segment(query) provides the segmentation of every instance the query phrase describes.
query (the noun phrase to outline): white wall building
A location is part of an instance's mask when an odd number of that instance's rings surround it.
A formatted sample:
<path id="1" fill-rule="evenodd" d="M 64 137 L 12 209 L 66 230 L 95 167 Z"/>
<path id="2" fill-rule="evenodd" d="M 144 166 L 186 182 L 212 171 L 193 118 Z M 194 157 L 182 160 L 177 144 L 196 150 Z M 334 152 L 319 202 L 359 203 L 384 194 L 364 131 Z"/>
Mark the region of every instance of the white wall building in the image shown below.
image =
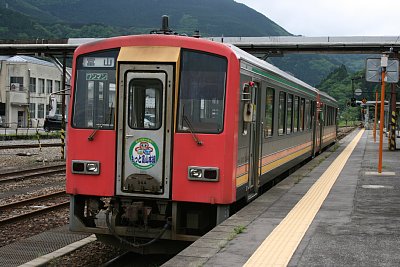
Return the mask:
<path id="1" fill-rule="evenodd" d="M 4 127 L 16 128 L 17 127 L 42 127 L 45 117 L 49 111 L 49 96 L 50 94 L 61 90 L 62 73 L 54 63 L 27 56 L 18 56 L 7 56 L 0 57 L 0 121 Z M 59 104 L 62 96 L 57 96 Z"/>

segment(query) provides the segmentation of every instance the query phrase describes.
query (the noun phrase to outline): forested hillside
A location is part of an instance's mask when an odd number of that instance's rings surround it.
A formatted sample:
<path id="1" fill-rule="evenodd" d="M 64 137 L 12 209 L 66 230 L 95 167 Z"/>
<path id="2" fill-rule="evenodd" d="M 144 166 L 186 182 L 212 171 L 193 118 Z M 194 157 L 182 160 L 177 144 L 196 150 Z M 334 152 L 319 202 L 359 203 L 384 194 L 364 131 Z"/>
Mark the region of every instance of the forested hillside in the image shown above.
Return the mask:
<path id="1" fill-rule="evenodd" d="M 346 67 L 342 65 L 329 74 L 326 78 L 321 81 L 317 88 L 328 93 L 338 101 L 341 112 L 352 109 L 348 107 L 350 100 L 353 96 L 353 89 L 361 89 L 363 93 L 359 96 L 356 96 L 356 99 L 361 101 L 364 97 L 365 98 L 370 101 L 375 101 L 375 92 L 376 90 L 380 91 L 379 86 L 377 83 L 366 82 L 365 77 L 365 71 L 363 70 L 355 72 L 349 72 Z M 351 84 L 353 79 L 353 85 Z"/>
<path id="2" fill-rule="evenodd" d="M 231 0 L 122 0 L 0 0 L 0 39 L 49 39 L 91 37 L 109 37 L 121 35 L 142 34 L 160 28 L 161 16 L 166 14 L 170 16 L 170 27 L 177 32 L 190 35 L 196 30 L 200 30 L 201 36 L 274 36 L 291 35 L 287 31 L 260 13 L 244 5 Z M 349 71 L 355 71 L 364 67 L 364 57 L 357 56 L 307 55 L 295 55 L 267 59 L 273 64 L 314 86 L 320 83 L 322 79 L 339 66 L 345 64 Z"/>
<path id="3" fill-rule="evenodd" d="M 58 34 L 66 30 L 56 30 L 63 27 L 76 29 L 88 24 L 96 25 L 97 33 L 106 37 L 111 35 L 143 33 L 147 33 L 153 29 L 159 29 L 161 16 L 166 14 L 170 16 L 171 24 L 177 32 L 190 34 L 199 29 L 203 36 L 268 36 L 289 35 L 289 33 L 260 13 L 242 4 L 237 3 L 232 0 L 171 0 L 167 1 L 159 0 L 115 0 L 111 1 L 105 0 L 0 0 L 0 6 L 24 14 L 44 26 L 48 27 L 50 33 L 59 38 Z M 100 25 L 104 25 L 104 33 L 100 31 Z"/>

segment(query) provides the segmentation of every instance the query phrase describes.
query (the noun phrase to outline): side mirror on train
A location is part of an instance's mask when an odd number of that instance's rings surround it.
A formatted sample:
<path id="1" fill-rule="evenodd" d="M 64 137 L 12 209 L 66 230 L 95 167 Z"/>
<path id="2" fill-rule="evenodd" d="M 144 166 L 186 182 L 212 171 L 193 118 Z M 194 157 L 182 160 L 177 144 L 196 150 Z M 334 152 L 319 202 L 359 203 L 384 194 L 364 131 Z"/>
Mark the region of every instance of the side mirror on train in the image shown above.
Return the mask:
<path id="1" fill-rule="evenodd" d="M 246 103 L 244 104 L 243 113 L 243 121 L 248 123 L 253 121 L 253 115 L 254 105 L 251 103 Z"/>
<path id="2" fill-rule="evenodd" d="M 57 100 L 55 96 L 54 95 L 50 95 L 49 98 L 49 106 L 48 104 L 49 110 L 48 109 L 49 113 L 50 116 L 54 116 L 56 112 L 57 106 Z"/>
<path id="3" fill-rule="evenodd" d="M 252 102 L 252 98 L 251 91 L 255 84 L 254 82 L 248 82 L 243 85 L 241 100 L 243 103 L 243 121 L 244 123 L 248 123 L 253 121 L 254 105 Z"/>

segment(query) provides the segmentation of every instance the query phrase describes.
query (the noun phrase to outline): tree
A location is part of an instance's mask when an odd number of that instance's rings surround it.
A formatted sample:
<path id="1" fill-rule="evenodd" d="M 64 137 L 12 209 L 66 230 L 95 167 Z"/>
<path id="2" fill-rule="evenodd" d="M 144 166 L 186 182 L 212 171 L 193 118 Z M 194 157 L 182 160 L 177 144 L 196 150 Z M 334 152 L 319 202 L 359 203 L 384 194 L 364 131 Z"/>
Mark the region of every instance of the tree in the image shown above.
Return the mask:
<path id="1" fill-rule="evenodd" d="M 360 115 L 360 108 L 358 107 L 347 107 L 340 115 L 340 119 L 345 121 L 345 126 L 348 126 L 348 122 L 351 121 L 352 121 L 354 125 L 354 121 L 357 121 Z"/>

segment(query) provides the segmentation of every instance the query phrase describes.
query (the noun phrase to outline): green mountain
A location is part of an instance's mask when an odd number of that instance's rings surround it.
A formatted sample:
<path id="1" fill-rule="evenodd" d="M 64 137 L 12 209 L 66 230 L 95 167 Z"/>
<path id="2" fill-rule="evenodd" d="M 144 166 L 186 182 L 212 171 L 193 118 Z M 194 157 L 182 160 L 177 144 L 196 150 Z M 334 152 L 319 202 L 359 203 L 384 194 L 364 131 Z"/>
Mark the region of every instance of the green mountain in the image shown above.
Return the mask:
<path id="1" fill-rule="evenodd" d="M 322 79 L 321 83 L 317 85 L 317 88 L 328 93 L 338 101 L 340 110 L 343 111 L 348 109 L 347 105 L 350 100 L 353 96 L 360 101 L 364 98 L 370 101 L 375 101 L 375 92 L 376 90 L 380 91 L 378 83 L 373 83 L 365 81 L 365 70 L 354 72 L 349 72 L 346 66 L 342 65 L 339 67 L 332 71 L 326 78 Z M 362 94 L 359 96 L 354 96 L 352 91 L 356 89 L 362 89 Z M 389 92 L 387 89 L 386 96 L 388 96 Z"/>
<path id="2" fill-rule="evenodd" d="M 336 55 L 332 54 L 328 55 L 312 54 L 286 54 L 282 57 L 270 57 L 267 61 L 277 66 L 283 70 L 290 73 L 313 86 L 317 86 L 323 79 L 342 65 L 345 65 L 347 69 L 350 73 L 358 71 L 365 67 L 365 61 L 368 56 L 366 55 Z"/>
<path id="3" fill-rule="evenodd" d="M 260 13 L 244 5 L 231 0 L 122 0 L 0 0 L 0 39 L 49 39 L 91 37 L 109 37 L 122 35 L 141 34 L 160 28 L 162 15 L 166 14 L 170 16 L 170 28 L 178 32 L 192 35 L 195 30 L 200 30 L 201 36 L 274 36 L 291 35 L 287 31 Z M 355 71 L 364 67 L 364 57 L 356 56 L 309 55 L 293 54 L 278 58 L 267 59 L 273 64 L 312 85 L 316 85 L 331 72 L 343 64 L 351 71 Z"/>
<path id="4" fill-rule="evenodd" d="M 105 25 L 114 29 L 116 36 L 122 32 L 145 33 L 152 29 L 160 29 L 161 16 L 166 14 L 170 15 L 170 23 L 174 30 L 191 35 L 194 30 L 200 30 L 201 35 L 208 36 L 267 36 L 290 35 L 287 31 L 260 13 L 242 4 L 237 3 L 232 0 L 149 0 L 145 1 L 139 0 L 22 0 L 0 0 L 0 7 L 19 12 L 46 26 L 51 28 L 54 24 L 67 25 L 74 28 L 78 25 L 95 24 Z M 51 32 L 56 35 L 57 31 Z"/>
<path id="5" fill-rule="evenodd" d="M 36 37 L 47 38 L 53 35 L 48 32 L 46 28 L 41 25 L 31 18 L 18 12 L 8 9 L 0 8 L 0 39 L 28 39 Z"/>

